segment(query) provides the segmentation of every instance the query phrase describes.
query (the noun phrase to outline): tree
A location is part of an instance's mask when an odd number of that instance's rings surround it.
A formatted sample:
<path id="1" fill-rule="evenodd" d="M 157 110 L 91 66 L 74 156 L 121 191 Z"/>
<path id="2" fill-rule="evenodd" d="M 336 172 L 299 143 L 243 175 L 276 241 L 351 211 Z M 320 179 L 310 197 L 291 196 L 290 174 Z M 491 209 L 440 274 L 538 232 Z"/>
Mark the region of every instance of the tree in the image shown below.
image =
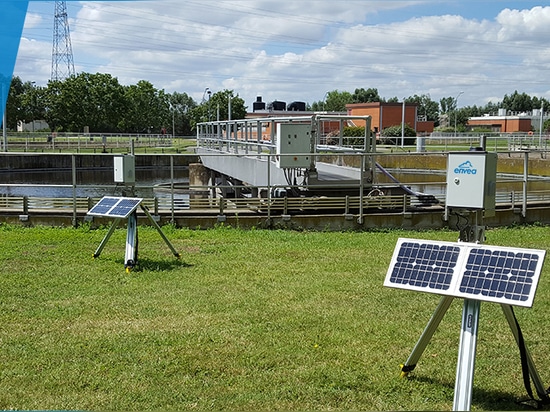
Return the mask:
<path id="1" fill-rule="evenodd" d="M 196 102 L 186 93 L 181 93 L 175 92 L 169 96 L 170 109 L 172 116 L 172 125 L 176 130 L 171 130 L 172 134 L 179 136 L 187 136 L 192 134 L 190 114 L 191 110 L 197 106 Z"/>
<path id="2" fill-rule="evenodd" d="M 229 119 L 229 101 L 231 100 L 231 120 L 244 119 L 246 116 L 246 107 L 244 103 L 244 100 L 237 95 L 235 96 L 233 90 L 226 90 L 214 93 L 211 97 L 192 109 L 190 115 L 192 128 L 194 129 L 198 123 L 219 120 L 221 121 Z"/>
<path id="3" fill-rule="evenodd" d="M 517 112 L 525 112 L 533 110 L 533 103 L 531 97 L 525 93 L 519 94 L 517 90 L 509 96 L 505 95 L 502 102 L 502 107 L 508 111 Z"/>
<path id="4" fill-rule="evenodd" d="M 93 132 L 112 132 L 119 131 L 120 123 L 126 109 L 126 105 L 123 87 L 119 84 L 117 79 L 108 74 L 99 74 L 82 73 L 78 75 L 70 77 L 63 81 L 49 81 L 45 99 L 46 105 L 45 117 L 52 130 L 75 131 L 83 131 L 86 126 Z"/>
<path id="5" fill-rule="evenodd" d="M 494 103 L 491 101 L 484 106 L 484 107 L 480 109 L 480 113 L 479 116 L 486 114 L 497 114 L 500 106 L 499 103 Z"/>
<path id="6" fill-rule="evenodd" d="M 26 123 L 33 123 L 33 127 L 32 131 L 36 131 L 34 128 L 34 121 L 39 120 L 44 120 L 46 112 L 46 91 L 45 87 L 35 86 L 34 82 L 25 82 L 23 85 L 23 93 L 21 96 L 21 109 L 18 120 L 20 120 Z"/>
<path id="7" fill-rule="evenodd" d="M 382 101 L 376 88 L 370 88 L 366 90 L 363 88 L 357 89 L 356 88 L 352 97 L 354 103 L 363 103 L 378 102 Z"/>
<path id="8" fill-rule="evenodd" d="M 437 102 L 433 101 L 429 95 L 415 95 L 404 100 L 407 103 L 414 103 L 418 105 L 418 115 L 425 116 L 426 120 L 431 121 L 437 122 L 439 119 L 439 106 Z"/>
<path id="9" fill-rule="evenodd" d="M 214 93 L 206 103 L 209 105 L 210 112 L 215 115 L 215 119 L 224 120 L 229 120 L 229 108 L 231 107 L 231 120 L 244 119 L 246 116 L 246 107 L 244 103 L 244 100 L 237 95 L 235 95 L 233 90 L 229 90 L 225 89 L 225 90 Z"/>
<path id="10" fill-rule="evenodd" d="M 171 122 L 172 117 L 170 111 L 169 96 L 162 90 L 158 90 L 149 82 L 141 79 L 137 84 L 124 87 L 124 93 L 127 110 L 122 122 L 123 128 L 126 132 L 141 133 L 160 133 L 162 129 L 167 127 Z"/>
<path id="11" fill-rule="evenodd" d="M 6 128 L 14 130 L 17 128 L 17 123 L 22 117 L 23 108 L 22 103 L 22 96 L 24 92 L 24 84 L 18 76 L 14 76 L 11 81 L 5 111 L 6 109 L 6 120 L 7 118 Z"/>
<path id="12" fill-rule="evenodd" d="M 324 101 L 314 102 L 311 106 L 311 110 L 316 111 L 339 112 L 346 112 L 346 105 L 353 102 L 353 98 L 350 92 L 345 91 L 341 92 L 337 90 L 334 90 L 326 93 Z"/>
<path id="13" fill-rule="evenodd" d="M 455 98 L 453 97 L 445 97 L 441 99 L 440 100 L 440 113 L 443 114 L 449 114 L 454 111 L 456 110 L 456 105 L 457 103 Z"/>

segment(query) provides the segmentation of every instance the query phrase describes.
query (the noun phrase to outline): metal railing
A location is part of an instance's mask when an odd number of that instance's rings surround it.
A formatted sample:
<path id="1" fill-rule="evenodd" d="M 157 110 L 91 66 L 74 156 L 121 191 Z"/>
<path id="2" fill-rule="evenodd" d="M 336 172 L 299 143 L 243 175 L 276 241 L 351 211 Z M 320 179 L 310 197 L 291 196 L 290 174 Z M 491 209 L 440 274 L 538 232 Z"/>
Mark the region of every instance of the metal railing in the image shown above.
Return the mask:
<path id="1" fill-rule="evenodd" d="M 363 196 L 315 196 L 309 197 L 273 196 L 274 190 L 282 187 L 270 184 L 262 188 L 253 188 L 248 185 L 216 184 L 190 186 L 174 180 L 174 158 L 191 155 L 168 155 L 171 159 L 170 174 L 171 178 L 163 182 L 162 195 L 144 196 L 144 204 L 155 214 L 169 214 L 173 218 L 187 213 L 198 212 L 211 214 L 242 213 L 259 213 L 263 215 L 328 214 L 358 215 L 375 212 L 404 213 L 417 210 L 426 206 L 418 197 L 407 195 L 390 195 L 380 193 L 376 188 L 381 185 L 375 180 L 373 187 L 365 183 Z M 13 196 L 9 194 L 0 194 L 0 212 L 27 215 L 44 212 L 72 213 L 76 222 L 77 215 L 86 213 L 102 196 L 77 196 L 77 190 L 85 185 L 77 184 L 76 174 L 80 170 L 74 165 L 80 162 L 73 161 L 73 168 L 71 172 L 72 184 L 49 185 L 37 184 L 41 189 L 69 188 L 73 196 L 61 197 L 43 195 Z M 530 205 L 550 203 L 550 190 L 527 190 L 528 183 L 542 178 L 530 176 L 525 169 L 524 175 L 519 175 L 512 179 L 500 176 L 497 180 L 497 192 L 496 203 L 498 208 L 521 209 L 524 217 Z M 333 154 L 335 162 L 343 156 L 354 156 L 359 159 L 359 165 L 369 164 L 365 158 L 375 156 L 376 160 L 384 163 L 384 157 L 389 154 L 377 153 L 355 153 L 349 154 Z M 403 184 L 409 186 L 419 185 L 429 190 L 431 185 L 444 189 L 445 181 L 444 171 L 438 171 L 437 180 L 430 182 L 408 181 Z M 267 193 L 263 197 L 247 195 L 240 197 L 230 197 L 225 192 L 238 193 L 242 191 L 248 193 L 254 191 Z M 136 190 L 145 190 L 152 193 L 160 187 L 155 185 L 136 186 Z M 522 187 L 516 190 L 504 189 L 511 180 Z M 444 205 L 444 194 L 434 194 L 440 205 Z M 12 188 L 19 185 L 2 183 L 0 179 L 0 188 Z M 299 185 L 286 185 L 285 189 L 300 188 Z M 98 187 L 113 188 L 113 182 Z M 526 165 L 530 153 L 524 152 Z M 241 156 L 238 154 L 226 154 L 230 156 Z M 263 154 L 259 156 L 274 156 L 269 154 Z"/>
<path id="2" fill-rule="evenodd" d="M 65 151 L 72 151 L 78 153 L 82 151 L 108 152 L 126 149 L 130 150 L 131 146 L 138 148 L 166 148 L 174 146 L 174 139 L 180 139 L 184 138 L 188 139 L 193 137 L 172 136 L 171 134 L 145 133 L 132 134 L 114 133 L 59 133 L 37 132 L 19 132 L 17 133 L 8 133 L 7 138 L 8 142 L 6 151 L 3 146 L 1 151 L 18 152 L 44 152 L 42 153 Z"/>

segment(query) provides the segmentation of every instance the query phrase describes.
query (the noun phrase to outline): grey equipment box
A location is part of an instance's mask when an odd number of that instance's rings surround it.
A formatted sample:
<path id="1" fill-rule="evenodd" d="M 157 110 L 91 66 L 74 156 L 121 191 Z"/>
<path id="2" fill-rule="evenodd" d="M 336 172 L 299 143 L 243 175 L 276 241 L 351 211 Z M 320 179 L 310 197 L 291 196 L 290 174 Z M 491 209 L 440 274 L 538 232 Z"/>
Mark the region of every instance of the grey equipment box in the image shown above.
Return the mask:
<path id="1" fill-rule="evenodd" d="M 282 123 L 278 123 L 276 140 L 277 158 L 276 164 L 278 168 L 309 168 L 311 161 L 311 124 Z"/>
<path id="2" fill-rule="evenodd" d="M 495 207 L 496 183 L 497 154 L 480 151 L 473 151 L 471 152 L 449 153 L 448 157 L 446 202 L 446 206 L 453 208 L 476 209 L 482 209 L 494 211 Z"/>
<path id="3" fill-rule="evenodd" d="M 132 155 L 125 155 L 121 156 L 114 156 L 114 181 L 117 183 L 125 183 L 123 184 L 135 183 L 135 157 Z"/>

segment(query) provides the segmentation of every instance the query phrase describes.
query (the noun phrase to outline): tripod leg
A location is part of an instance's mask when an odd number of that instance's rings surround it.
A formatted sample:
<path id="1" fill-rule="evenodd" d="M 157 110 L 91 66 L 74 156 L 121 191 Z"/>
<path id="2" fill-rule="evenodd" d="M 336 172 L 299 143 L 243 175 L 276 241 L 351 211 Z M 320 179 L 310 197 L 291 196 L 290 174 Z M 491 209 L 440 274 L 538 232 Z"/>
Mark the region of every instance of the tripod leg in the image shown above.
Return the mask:
<path id="1" fill-rule="evenodd" d="M 137 265 L 138 240 L 137 233 L 137 213 L 133 212 L 128 218 L 127 237 L 126 243 L 125 264 L 126 271 L 129 272 Z"/>
<path id="2" fill-rule="evenodd" d="M 458 411 L 469 411 L 471 406 L 472 393 L 477 340 L 480 306 L 480 300 L 465 299 L 464 302 L 460 342 L 455 385 L 453 410 Z"/>
<path id="3" fill-rule="evenodd" d="M 170 249 L 176 258 L 180 258 L 181 256 L 175 249 L 169 240 L 162 231 L 161 227 L 158 224 L 153 218 L 146 207 L 141 204 L 140 203 L 141 208 L 147 216 L 156 229 L 157 231 Z"/>
<path id="4" fill-rule="evenodd" d="M 405 364 L 401 365 L 401 376 L 405 377 L 415 368 L 417 363 L 428 344 L 431 338 L 437 329 L 441 321 L 453 300 L 455 298 L 448 296 L 443 296 L 435 311 L 410 355 Z"/>
<path id="5" fill-rule="evenodd" d="M 115 219 L 110 228 L 108 232 L 102 241 L 93 255 L 93 259 L 99 257 L 107 242 L 114 232 L 120 221 L 120 219 Z"/>
<path id="6" fill-rule="evenodd" d="M 525 345 L 525 353 L 526 355 L 529 373 L 534 384 L 538 395 L 543 399 L 546 395 L 546 390 L 538 373 L 535 365 L 529 351 Z M 520 340 L 518 326 L 511 305 L 501 304 L 501 307 L 507 320 L 513 335 L 518 345 L 520 345 Z"/>

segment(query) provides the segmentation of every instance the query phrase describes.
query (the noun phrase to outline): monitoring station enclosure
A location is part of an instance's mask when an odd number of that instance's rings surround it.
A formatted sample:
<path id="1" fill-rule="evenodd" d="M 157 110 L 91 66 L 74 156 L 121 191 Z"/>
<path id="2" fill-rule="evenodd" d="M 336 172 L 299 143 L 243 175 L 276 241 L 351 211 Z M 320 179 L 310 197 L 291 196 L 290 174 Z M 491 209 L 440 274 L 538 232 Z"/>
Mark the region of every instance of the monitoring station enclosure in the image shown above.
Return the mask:
<path id="1" fill-rule="evenodd" d="M 124 155 L 120 156 L 114 156 L 114 183 L 122 183 L 126 185 L 135 183 L 135 155 Z"/>
<path id="2" fill-rule="evenodd" d="M 277 125 L 276 147 L 277 159 L 276 164 L 278 168 L 306 168 L 310 167 L 311 161 L 312 144 L 311 137 L 311 124 L 279 123 Z"/>
<path id="3" fill-rule="evenodd" d="M 462 153 L 449 153 L 448 157 L 446 205 L 451 208 L 478 209 L 483 209 L 487 211 L 495 211 L 496 177 L 497 154 L 475 151 Z"/>
<path id="4" fill-rule="evenodd" d="M 93 255 L 94 258 L 99 257 L 107 242 L 122 219 L 127 219 L 127 233 L 124 266 L 128 273 L 138 265 L 138 240 L 137 217 L 137 208 L 140 207 L 177 259 L 180 256 L 163 232 L 161 228 L 145 206 L 142 203 L 143 199 L 136 197 L 127 197 L 105 196 L 94 206 L 88 211 L 88 215 L 93 216 L 113 218 L 114 220 L 108 232 Z M 134 155 L 114 156 L 114 181 L 125 185 L 126 192 L 134 194 L 135 174 L 135 159 Z"/>
<path id="5" fill-rule="evenodd" d="M 470 410 L 471 403 L 480 306 L 481 301 L 499 303 L 522 355 L 526 383 L 531 378 L 541 399 L 548 400 L 548 395 L 527 349 L 512 307 L 517 306 L 531 307 L 545 256 L 544 250 L 510 248 L 482 245 L 486 234 L 482 216 L 494 213 L 497 163 L 497 155 L 480 150 L 462 153 L 450 153 L 448 159 L 446 207 L 460 213 L 475 214 L 475 223 L 466 230 L 461 230 L 459 242 L 443 242 L 409 239 L 398 239 L 386 277 L 384 286 L 434 293 L 442 295 L 440 302 L 405 364 L 401 365 L 402 376 L 406 376 L 413 370 L 454 298 L 464 298 L 460 339 L 455 384 L 453 410 Z"/>

